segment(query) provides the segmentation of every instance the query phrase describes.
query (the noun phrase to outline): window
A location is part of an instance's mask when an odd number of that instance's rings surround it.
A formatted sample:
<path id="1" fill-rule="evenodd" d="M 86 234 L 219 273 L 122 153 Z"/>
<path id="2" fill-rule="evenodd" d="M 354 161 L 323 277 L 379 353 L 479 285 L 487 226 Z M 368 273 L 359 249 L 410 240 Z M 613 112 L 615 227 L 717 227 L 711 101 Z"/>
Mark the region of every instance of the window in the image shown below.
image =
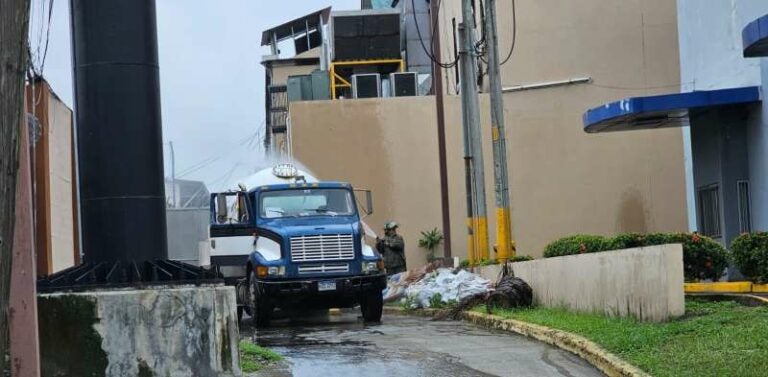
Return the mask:
<path id="1" fill-rule="evenodd" d="M 700 225 L 699 229 L 702 234 L 715 238 L 721 237 L 720 209 L 719 198 L 719 186 L 715 184 L 700 188 L 698 189 L 699 212 Z"/>
<path id="2" fill-rule="evenodd" d="M 345 189 L 292 189 L 266 192 L 261 195 L 260 213 L 263 218 L 298 217 L 311 216 L 347 216 L 355 214 L 355 210 L 351 193 Z"/>
<path id="3" fill-rule="evenodd" d="M 216 194 L 216 199 L 214 202 L 214 207 L 210 210 L 215 214 L 217 223 L 222 224 L 242 224 L 249 223 L 251 219 L 249 208 L 249 200 L 246 193 L 242 192 L 228 192 Z"/>
<path id="4" fill-rule="evenodd" d="M 739 225 L 740 233 L 747 233 L 751 232 L 751 203 L 750 196 L 749 181 L 745 180 L 737 181 L 738 199 Z"/>

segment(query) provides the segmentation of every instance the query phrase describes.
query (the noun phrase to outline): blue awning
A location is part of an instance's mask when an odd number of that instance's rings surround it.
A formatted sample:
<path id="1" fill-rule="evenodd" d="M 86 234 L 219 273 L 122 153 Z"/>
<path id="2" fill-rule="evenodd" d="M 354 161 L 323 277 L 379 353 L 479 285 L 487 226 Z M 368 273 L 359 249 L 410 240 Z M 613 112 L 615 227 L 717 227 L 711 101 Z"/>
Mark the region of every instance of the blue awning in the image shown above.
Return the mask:
<path id="1" fill-rule="evenodd" d="M 633 97 L 610 103 L 591 109 L 584 113 L 583 117 L 584 131 L 590 133 L 659 128 L 680 126 L 690 110 L 719 106 L 753 103 L 761 101 L 761 92 L 759 86 L 715 90 L 640 97 Z"/>
<path id="2" fill-rule="evenodd" d="M 749 23 L 742 31 L 743 51 L 744 57 L 757 57 L 768 56 L 768 15 L 765 15 Z"/>

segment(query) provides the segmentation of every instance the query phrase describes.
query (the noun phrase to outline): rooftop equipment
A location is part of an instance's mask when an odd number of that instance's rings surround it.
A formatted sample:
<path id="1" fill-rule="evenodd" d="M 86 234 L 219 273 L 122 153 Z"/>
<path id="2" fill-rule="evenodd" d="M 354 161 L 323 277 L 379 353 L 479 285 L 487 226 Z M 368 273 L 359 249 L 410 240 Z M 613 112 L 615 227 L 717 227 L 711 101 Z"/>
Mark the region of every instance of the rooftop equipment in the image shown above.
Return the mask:
<path id="1" fill-rule="evenodd" d="M 395 97 L 410 96 L 414 96 L 418 95 L 418 73 L 414 72 L 396 72 L 390 74 L 389 82 L 391 87 L 391 96 Z"/>
<path id="2" fill-rule="evenodd" d="M 381 76 L 377 73 L 375 74 L 358 74 L 352 76 L 352 89 L 354 98 L 374 98 L 381 97 Z"/>

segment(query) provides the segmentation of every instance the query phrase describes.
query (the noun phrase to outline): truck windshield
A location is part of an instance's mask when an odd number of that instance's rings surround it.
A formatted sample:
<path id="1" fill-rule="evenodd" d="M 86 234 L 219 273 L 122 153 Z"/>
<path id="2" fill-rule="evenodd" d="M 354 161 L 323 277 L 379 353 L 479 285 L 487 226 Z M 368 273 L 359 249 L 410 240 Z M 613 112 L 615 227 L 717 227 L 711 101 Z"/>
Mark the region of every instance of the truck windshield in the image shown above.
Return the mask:
<path id="1" fill-rule="evenodd" d="M 344 189 L 294 189 L 265 192 L 260 195 L 260 217 L 265 218 L 297 217 L 312 216 L 346 216 L 354 214 L 355 208 L 351 193 Z"/>

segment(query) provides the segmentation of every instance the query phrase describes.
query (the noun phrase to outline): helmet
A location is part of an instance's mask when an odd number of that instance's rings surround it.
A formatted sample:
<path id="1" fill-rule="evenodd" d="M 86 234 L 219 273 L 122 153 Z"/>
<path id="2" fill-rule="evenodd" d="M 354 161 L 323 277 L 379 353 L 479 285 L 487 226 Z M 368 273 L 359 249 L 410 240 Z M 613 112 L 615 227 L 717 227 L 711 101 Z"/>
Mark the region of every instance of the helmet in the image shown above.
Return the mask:
<path id="1" fill-rule="evenodd" d="M 387 230 L 395 229 L 399 226 L 398 225 L 395 221 L 390 221 L 385 224 L 384 229 Z"/>

